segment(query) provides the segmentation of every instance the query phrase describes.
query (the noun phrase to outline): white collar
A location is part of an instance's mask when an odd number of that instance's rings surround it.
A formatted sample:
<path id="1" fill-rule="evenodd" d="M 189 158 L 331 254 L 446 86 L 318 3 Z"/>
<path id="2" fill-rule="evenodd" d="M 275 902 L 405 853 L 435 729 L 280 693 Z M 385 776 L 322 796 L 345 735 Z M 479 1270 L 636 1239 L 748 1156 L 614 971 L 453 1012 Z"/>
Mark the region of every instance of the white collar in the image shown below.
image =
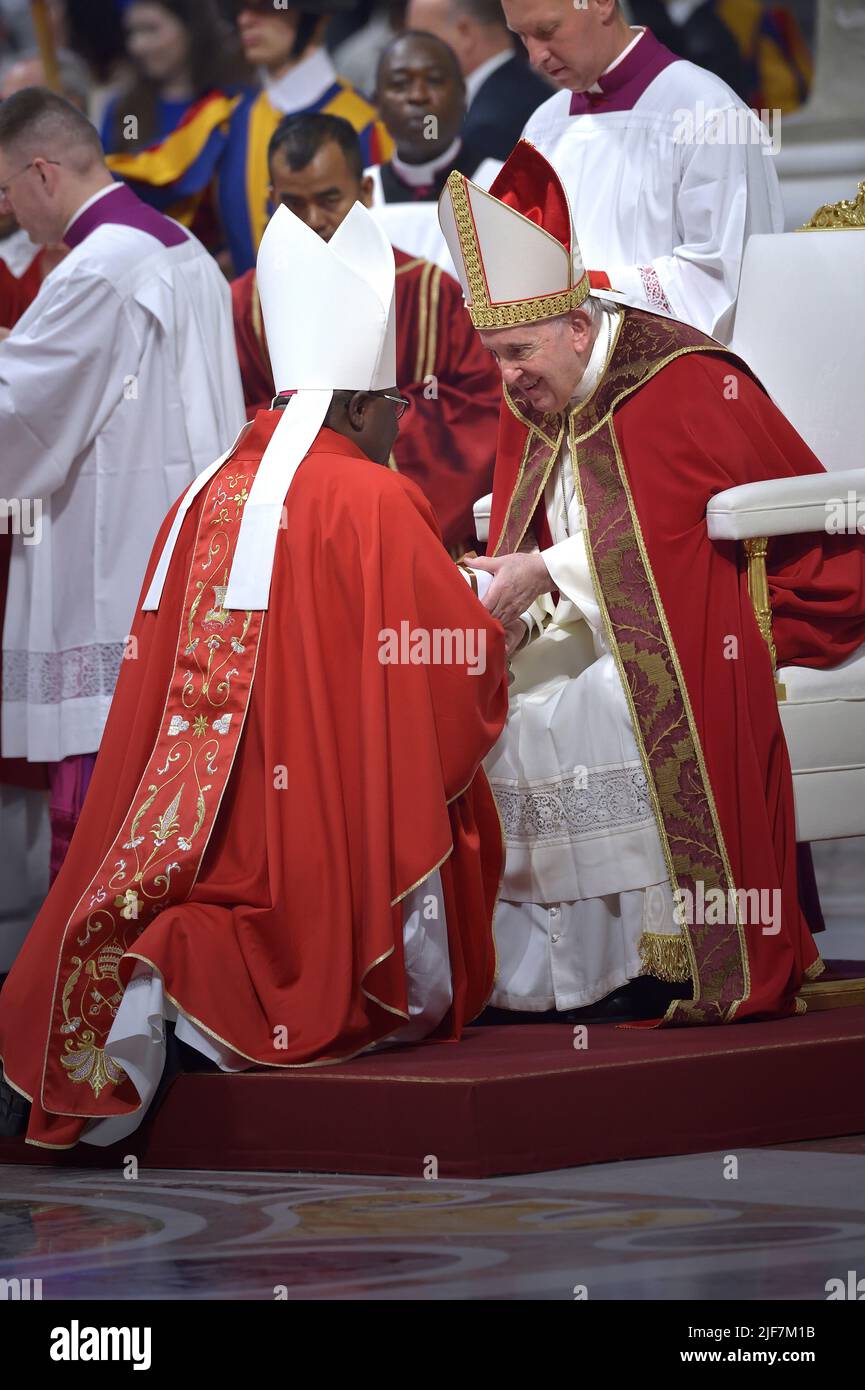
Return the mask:
<path id="1" fill-rule="evenodd" d="M 622 52 L 618 56 L 602 73 L 601 76 L 605 76 L 614 70 L 636 46 L 646 31 L 645 28 L 640 28 L 636 31 L 635 36 Z M 602 92 L 602 89 L 596 81 L 587 90 L 592 93 L 597 94 Z"/>
<path id="2" fill-rule="evenodd" d="M 66 234 L 83 213 L 99 200 L 111 193 L 125 186 L 119 182 L 115 181 L 99 190 L 88 198 L 76 211 L 65 227 L 60 240 L 63 240 Z"/>
<path id="3" fill-rule="evenodd" d="M 262 79 L 268 99 L 275 108 L 285 114 L 301 111 L 315 104 L 334 83 L 337 79 L 336 71 L 326 49 L 317 49 L 277 79 L 271 79 L 262 73 Z"/>
<path id="4" fill-rule="evenodd" d="M 509 46 L 486 60 L 465 77 L 467 104 L 469 108 L 477 95 L 479 89 L 490 76 L 514 56 L 513 46 Z"/>
<path id="5" fill-rule="evenodd" d="M 402 182 L 412 187 L 418 187 L 433 184 L 437 173 L 454 162 L 460 151 L 462 143 L 460 137 L 456 137 L 450 146 L 434 159 L 421 164 L 408 164 L 401 160 L 395 151 L 391 160 L 392 167 Z"/>
<path id="6" fill-rule="evenodd" d="M 603 374 L 607 362 L 612 336 L 614 321 L 618 311 L 600 302 L 602 314 L 597 335 L 583 376 L 571 398 L 572 403 L 578 403 L 586 399 L 597 385 Z"/>

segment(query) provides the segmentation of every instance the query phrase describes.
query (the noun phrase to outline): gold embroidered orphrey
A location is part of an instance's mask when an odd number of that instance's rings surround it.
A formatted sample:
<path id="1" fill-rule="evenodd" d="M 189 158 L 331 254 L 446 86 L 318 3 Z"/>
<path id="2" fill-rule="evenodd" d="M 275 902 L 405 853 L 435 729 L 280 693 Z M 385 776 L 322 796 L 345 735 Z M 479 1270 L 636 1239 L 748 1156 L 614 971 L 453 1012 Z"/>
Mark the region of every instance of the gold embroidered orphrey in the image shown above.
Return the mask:
<path id="1" fill-rule="evenodd" d="M 254 462 L 235 464 L 229 460 L 212 479 L 201 509 L 187 585 L 172 678 L 157 739 L 119 833 L 68 921 L 61 948 L 42 1087 L 44 1096 L 49 1057 L 59 1057 L 63 1070 L 53 1069 L 74 1087 L 64 1107 L 53 1096 L 50 1107 L 55 1113 L 88 1114 L 87 1100 L 76 1096 L 77 1087 L 91 1095 L 100 1115 L 134 1108 L 139 1100 L 122 1068 L 105 1052 L 105 1044 L 124 992 L 119 962 L 146 926 L 160 912 L 186 898 L 192 889 L 227 785 L 248 708 L 262 627 L 263 613 L 226 610 L 224 600 L 243 509 L 258 465 Z"/>

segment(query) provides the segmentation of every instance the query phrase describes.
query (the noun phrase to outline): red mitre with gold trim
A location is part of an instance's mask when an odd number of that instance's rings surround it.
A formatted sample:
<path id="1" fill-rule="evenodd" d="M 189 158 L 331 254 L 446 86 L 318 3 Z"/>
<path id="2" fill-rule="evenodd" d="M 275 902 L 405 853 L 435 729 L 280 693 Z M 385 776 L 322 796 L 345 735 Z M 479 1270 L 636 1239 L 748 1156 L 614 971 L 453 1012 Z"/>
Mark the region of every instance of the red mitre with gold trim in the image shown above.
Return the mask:
<path id="1" fill-rule="evenodd" d="M 581 306 L 591 289 L 575 234 L 567 194 L 554 168 L 530 142 L 521 139 L 503 166 L 488 192 L 460 173 L 452 171 L 439 201 L 439 221 L 458 274 L 472 322 L 476 329 L 498 329 L 555 317 Z"/>

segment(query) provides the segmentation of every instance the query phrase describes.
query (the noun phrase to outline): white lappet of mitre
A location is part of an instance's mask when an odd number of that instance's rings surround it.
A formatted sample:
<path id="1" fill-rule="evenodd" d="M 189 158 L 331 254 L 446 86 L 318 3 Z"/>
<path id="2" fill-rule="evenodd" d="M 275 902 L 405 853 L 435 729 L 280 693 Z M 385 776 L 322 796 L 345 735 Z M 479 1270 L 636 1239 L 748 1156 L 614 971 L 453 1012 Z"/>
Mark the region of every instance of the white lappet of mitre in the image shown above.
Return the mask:
<path id="1" fill-rule="evenodd" d="M 469 314 L 475 329 L 499 329 L 555 317 L 581 306 L 591 289 L 574 230 L 567 195 L 553 167 L 530 142 L 519 141 L 487 192 L 457 171 L 451 173 L 439 201 L 439 221 L 458 274 Z"/>
<path id="2" fill-rule="evenodd" d="M 374 219 L 360 203 L 355 204 L 327 244 L 284 206 L 277 209 L 262 237 L 257 260 L 257 285 L 277 393 L 294 391 L 262 457 L 244 509 L 224 602 L 227 609 L 260 610 L 267 609 L 276 543 L 286 496 L 296 472 L 323 425 L 335 390 L 378 391 L 396 387 L 395 264 L 392 247 Z M 142 608 L 157 609 L 177 534 L 194 497 L 228 459 L 239 441 L 194 481 L 178 510 Z"/>

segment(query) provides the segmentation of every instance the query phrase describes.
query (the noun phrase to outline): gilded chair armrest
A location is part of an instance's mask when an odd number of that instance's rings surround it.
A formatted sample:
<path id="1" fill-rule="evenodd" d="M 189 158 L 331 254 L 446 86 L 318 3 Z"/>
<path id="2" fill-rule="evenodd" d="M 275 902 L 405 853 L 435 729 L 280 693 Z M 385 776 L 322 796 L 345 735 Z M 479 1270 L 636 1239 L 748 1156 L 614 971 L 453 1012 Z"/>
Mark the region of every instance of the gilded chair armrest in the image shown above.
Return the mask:
<path id="1" fill-rule="evenodd" d="M 756 482 L 727 489 L 711 498 L 707 508 L 708 535 L 714 540 L 741 540 L 816 532 L 839 533 L 859 531 L 865 533 L 865 469 L 860 468 Z"/>

